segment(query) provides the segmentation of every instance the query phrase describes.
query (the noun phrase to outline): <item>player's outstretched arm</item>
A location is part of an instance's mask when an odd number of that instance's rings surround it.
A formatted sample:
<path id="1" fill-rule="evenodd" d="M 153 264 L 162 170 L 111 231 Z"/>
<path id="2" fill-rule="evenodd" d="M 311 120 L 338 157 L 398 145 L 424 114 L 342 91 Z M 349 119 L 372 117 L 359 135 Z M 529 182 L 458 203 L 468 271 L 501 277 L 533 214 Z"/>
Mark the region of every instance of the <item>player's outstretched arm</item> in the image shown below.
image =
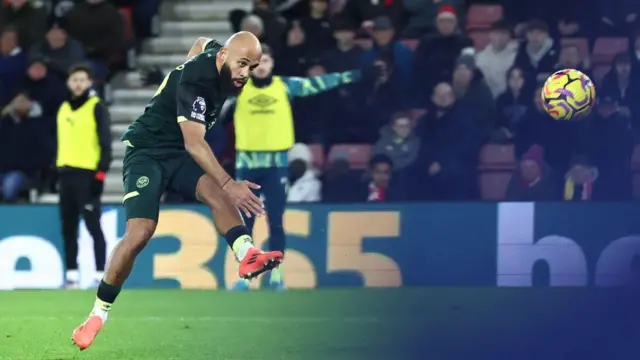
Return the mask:
<path id="1" fill-rule="evenodd" d="M 343 85 L 350 84 L 358 81 L 361 79 L 362 75 L 360 70 L 356 70 L 338 73 L 332 73 L 311 77 L 284 77 L 282 78 L 287 86 L 290 97 L 303 97 L 316 95 L 333 89 Z"/>
<path id="2" fill-rule="evenodd" d="M 195 56 L 201 53 L 205 50 L 207 44 L 213 40 L 213 39 L 208 38 L 204 37 L 200 37 L 191 48 L 189 52 L 187 57 L 187 61 L 194 57 Z"/>

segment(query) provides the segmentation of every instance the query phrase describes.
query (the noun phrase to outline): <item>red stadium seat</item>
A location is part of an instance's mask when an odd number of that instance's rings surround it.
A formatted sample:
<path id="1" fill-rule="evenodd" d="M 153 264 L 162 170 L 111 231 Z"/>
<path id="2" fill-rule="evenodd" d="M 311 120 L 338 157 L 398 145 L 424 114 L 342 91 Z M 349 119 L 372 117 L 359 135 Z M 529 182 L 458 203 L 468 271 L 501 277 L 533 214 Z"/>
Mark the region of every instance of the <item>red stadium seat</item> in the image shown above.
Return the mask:
<path id="1" fill-rule="evenodd" d="M 515 169 L 516 160 L 515 156 L 514 145 L 490 144 L 486 144 L 481 150 L 479 158 L 479 162 L 480 170 L 511 170 Z"/>
<path id="2" fill-rule="evenodd" d="M 502 6 L 498 5 L 472 5 L 469 9 L 467 16 L 467 23 L 466 28 L 469 30 L 479 30 L 477 29 L 485 30 L 489 28 L 495 22 L 503 18 L 503 10 Z"/>
<path id="3" fill-rule="evenodd" d="M 594 65 L 606 64 L 610 63 L 617 54 L 622 53 L 627 51 L 629 46 L 629 40 L 626 38 L 603 37 L 596 39 L 593 50 L 593 54 L 592 58 Z"/>
<path id="4" fill-rule="evenodd" d="M 328 157 L 331 159 L 336 152 L 344 151 L 348 154 L 348 158 L 350 165 L 352 169 L 365 169 L 368 167 L 368 163 L 370 159 L 372 149 L 370 145 L 351 145 L 344 144 L 340 145 L 334 145 L 331 149 Z"/>
<path id="5" fill-rule="evenodd" d="M 323 169 L 325 160 L 324 157 L 324 149 L 323 145 L 319 144 L 309 144 L 309 149 L 311 150 L 312 156 L 312 165 L 317 169 Z"/>
<path id="6" fill-rule="evenodd" d="M 126 8 L 122 7 L 124 8 L 119 8 L 119 11 L 123 19 L 125 39 L 128 42 L 133 41 L 134 37 L 133 25 L 132 14 L 132 9 L 130 8 Z"/>
<path id="7" fill-rule="evenodd" d="M 516 161 L 514 147 L 513 145 L 508 145 L 488 144 L 483 147 L 480 153 L 479 164 L 479 183 L 482 199 L 489 200 L 500 200 L 504 199 L 509 181 L 516 167 Z"/>
<path id="8" fill-rule="evenodd" d="M 595 84 L 600 84 L 604 77 L 611 69 L 611 65 L 597 65 L 599 66 L 595 66 L 592 72 L 593 74 L 593 80 Z"/>
<path id="9" fill-rule="evenodd" d="M 414 39 L 403 39 L 402 42 L 404 44 L 410 48 L 411 50 L 415 50 L 417 48 L 418 44 L 418 40 Z"/>
<path id="10" fill-rule="evenodd" d="M 488 31 L 474 31 L 469 33 L 469 37 L 473 40 L 475 51 L 480 51 L 484 49 L 489 43 L 489 35 Z"/>
<path id="11" fill-rule="evenodd" d="M 590 56 L 589 47 L 589 43 L 587 38 L 562 38 L 561 41 L 561 45 L 564 46 L 576 46 L 578 49 L 581 57 L 583 58 L 587 58 Z"/>

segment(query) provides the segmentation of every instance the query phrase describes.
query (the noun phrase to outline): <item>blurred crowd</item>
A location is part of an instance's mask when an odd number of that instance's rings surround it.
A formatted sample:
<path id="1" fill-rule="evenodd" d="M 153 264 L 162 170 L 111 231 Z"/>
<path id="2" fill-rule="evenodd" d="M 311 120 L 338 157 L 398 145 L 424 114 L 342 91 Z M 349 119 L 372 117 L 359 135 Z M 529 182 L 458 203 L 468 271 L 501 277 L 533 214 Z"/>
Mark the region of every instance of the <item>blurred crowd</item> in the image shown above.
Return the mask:
<path id="1" fill-rule="evenodd" d="M 496 1 L 433 0 L 254 0 L 252 11 L 236 10 L 228 14 L 232 29 L 251 31 L 275 51 L 275 75 L 308 76 L 365 68 L 378 61 L 387 64 L 374 85 L 352 84 L 317 96 L 294 100 L 297 145 L 290 151 L 290 202 L 322 199 L 326 202 L 492 200 L 622 201 L 633 199 L 632 155 L 640 137 L 640 104 L 632 99 L 640 96 L 640 2 L 632 0 Z M 151 35 L 152 21 L 158 10 L 159 0 L 117 1 L 98 0 L 50 1 L 43 6 L 23 0 L 7 0 L 0 11 L 0 104 L 3 109 L 0 120 L 0 175 L 3 199 L 11 200 L 53 162 L 55 147 L 55 113 L 66 96 L 65 79 L 68 66 L 84 60 L 92 65 L 98 84 L 107 84 L 114 73 L 127 67 L 125 52 Z M 590 116 L 580 121 L 555 121 L 545 115 L 539 95 L 541 83 L 554 71 L 565 68 L 580 69 L 596 82 L 598 102 Z M 125 13 L 133 19 L 129 30 L 122 18 Z M 232 144 L 222 157 L 234 159 Z M 233 138 L 232 123 L 227 130 Z"/>

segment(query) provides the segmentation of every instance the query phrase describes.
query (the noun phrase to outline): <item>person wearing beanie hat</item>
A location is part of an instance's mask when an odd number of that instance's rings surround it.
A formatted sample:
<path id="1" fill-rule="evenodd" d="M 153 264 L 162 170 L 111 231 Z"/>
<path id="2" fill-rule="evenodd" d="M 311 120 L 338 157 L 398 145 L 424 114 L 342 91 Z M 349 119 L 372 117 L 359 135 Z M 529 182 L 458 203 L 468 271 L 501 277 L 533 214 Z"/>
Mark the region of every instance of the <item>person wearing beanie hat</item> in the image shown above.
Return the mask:
<path id="1" fill-rule="evenodd" d="M 408 17 L 408 24 L 403 35 L 404 37 L 415 38 L 419 38 L 425 34 L 430 33 L 435 29 L 438 18 L 445 17 L 457 21 L 457 18 L 464 19 L 465 15 L 462 10 L 465 8 L 464 0 L 441 0 L 437 1 L 431 0 L 404 0 L 403 4 Z"/>
<path id="2" fill-rule="evenodd" d="M 443 81 L 451 81 L 452 74 L 458 57 L 462 54 L 473 54 L 473 43 L 470 38 L 458 32 L 458 22 L 455 7 L 448 5 L 439 7 L 434 17 L 435 21 L 436 32 L 425 35 L 419 42 L 414 55 L 414 78 L 417 84 L 421 99 L 427 98 L 436 84 Z"/>
<path id="3" fill-rule="evenodd" d="M 544 162 L 544 150 L 540 145 L 534 144 L 523 155 L 519 163 L 518 169 L 514 172 L 507 186 L 506 200 L 513 201 L 545 201 L 558 200 L 559 198 L 550 173 L 550 168 Z"/>
<path id="4" fill-rule="evenodd" d="M 465 108 L 473 110 L 473 116 L 477 129 L 479 130 L 483 140 L 489 137 L 490 133 L 495 127 L 497 116 L 494 97 L 486 82 L 482 73 L 477 69 L 475 59 L 473 55 L 463 54 L 457 59 L 452 79 L 452 83 L 456 96 L 459 101 Z"/>

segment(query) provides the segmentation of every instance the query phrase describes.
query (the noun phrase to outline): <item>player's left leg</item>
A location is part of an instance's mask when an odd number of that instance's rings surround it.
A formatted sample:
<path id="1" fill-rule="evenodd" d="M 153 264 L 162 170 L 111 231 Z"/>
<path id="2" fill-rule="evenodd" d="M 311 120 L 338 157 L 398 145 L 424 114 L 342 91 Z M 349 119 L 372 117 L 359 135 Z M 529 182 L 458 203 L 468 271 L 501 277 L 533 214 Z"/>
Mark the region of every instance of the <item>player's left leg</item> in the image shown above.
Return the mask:
<path id="1" fill-rule="evenodd" d="M 190 198 L 196 197 L 199 201 L 209 206 L 213 215 L 214 224 L 219 234 L 223 236 L 236 255 L 236 259 L 240 262 L 239 277 L 250 279 L 270 270 L 281 263 L 283 259 L 283 254 L 277 251 L 271 252 L 263 252 L 253 246 L 253 241 L 249 230 L 245 225 L 238 209 L 226 192 L 212 179 L 204 173 L 191 157 L 187 155 L 187 157 L 176 172 L 170 186 L 184 196 Z"/>
<path id="2" fill-rule="evenodd" d="M 265 203 L 269 228 L 269 238 L 268 243 L 270 251 L 278 251 L 284 254 L 286 246 L 285 240 L 286 238 L 283 223 L 286 201 L 288 185 L 288 169 L 284 168 L 274 167 L 275 168 L 264 169 L 265 171 L 261 185 L 265 198 Z M 276 290 L 284 290 L 282 274 L 282 266 L 279 266 L 271 271 L 270 287 Z"/>

